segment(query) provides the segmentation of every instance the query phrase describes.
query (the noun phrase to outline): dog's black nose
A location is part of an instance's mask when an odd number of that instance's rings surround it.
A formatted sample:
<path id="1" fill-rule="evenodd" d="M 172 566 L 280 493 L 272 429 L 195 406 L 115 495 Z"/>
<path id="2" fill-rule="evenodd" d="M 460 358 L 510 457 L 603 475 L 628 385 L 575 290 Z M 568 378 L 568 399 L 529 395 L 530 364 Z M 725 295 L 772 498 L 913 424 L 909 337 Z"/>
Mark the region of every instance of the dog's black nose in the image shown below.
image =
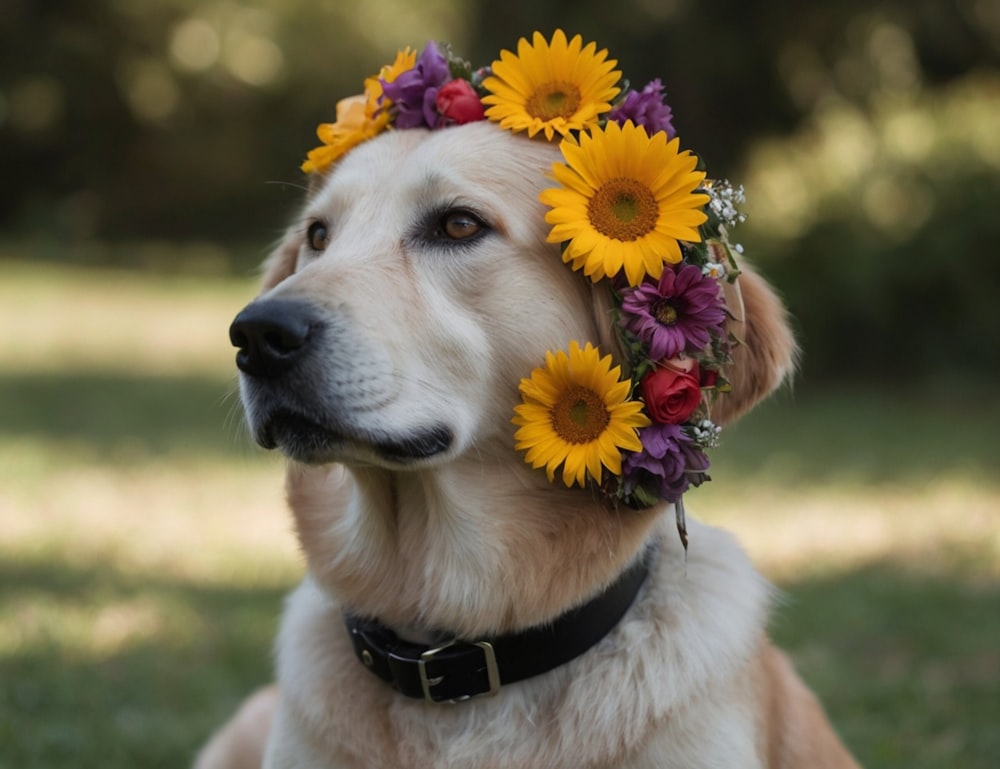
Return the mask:
<path id="1" fill-rule="evenodd" d="M 318 324 L 315 310 L 307 304 L 284 300 L 262 300 L 251 303 L 237 315 L 229 329 L 230 342 L 239 349 L 236 356 L 236 362 L 239 369 L 250 376 L 275 378 L 287 372 L 305 352 Z"/>

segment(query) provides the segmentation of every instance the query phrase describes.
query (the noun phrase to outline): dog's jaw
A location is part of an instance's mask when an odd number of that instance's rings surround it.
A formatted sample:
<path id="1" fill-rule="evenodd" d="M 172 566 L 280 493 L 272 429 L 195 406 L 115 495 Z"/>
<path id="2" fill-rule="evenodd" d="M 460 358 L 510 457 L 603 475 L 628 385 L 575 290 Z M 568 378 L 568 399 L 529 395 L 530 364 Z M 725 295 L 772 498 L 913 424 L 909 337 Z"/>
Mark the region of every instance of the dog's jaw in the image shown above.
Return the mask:
<path id="1" fill-rule="evenodd" d="M 301 463 L 316 465 L 337 462 L 406 466 L 416 464 L 448 452 L 453 442 L 453 433 L 447 425 L 439 424 L 418 428 L 405 433 L 361 435 L 345 433 L 294 411 L 277 410 L 254 431 L 255 439 L 263 448 L 279 450 L 289 458 Z"/>

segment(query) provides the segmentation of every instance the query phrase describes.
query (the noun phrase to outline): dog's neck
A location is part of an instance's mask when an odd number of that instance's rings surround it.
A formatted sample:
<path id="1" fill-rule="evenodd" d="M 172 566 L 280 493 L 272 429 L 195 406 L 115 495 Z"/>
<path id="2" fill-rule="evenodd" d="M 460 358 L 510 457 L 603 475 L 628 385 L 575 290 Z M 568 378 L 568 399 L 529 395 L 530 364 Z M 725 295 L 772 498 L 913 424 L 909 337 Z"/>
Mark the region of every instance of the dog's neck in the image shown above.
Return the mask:
<path id="1" fill-rule="evenodd" d="M 617 577 L 643 546 L 659 510 L 611 510 L 584 490 L 558 488 L 524 465 L 503 461 L 493 466 L 481 456 L 473 462 L 458 461 L 441 468 L 401 472 L 369 467 L 291 465 L 289 472 L 289 500 L 313 579 L 348 610 L 377 619 L 408 634 L 445 630 L 461 637 L 511 632 L 545 622 L 594 595 Z"/>

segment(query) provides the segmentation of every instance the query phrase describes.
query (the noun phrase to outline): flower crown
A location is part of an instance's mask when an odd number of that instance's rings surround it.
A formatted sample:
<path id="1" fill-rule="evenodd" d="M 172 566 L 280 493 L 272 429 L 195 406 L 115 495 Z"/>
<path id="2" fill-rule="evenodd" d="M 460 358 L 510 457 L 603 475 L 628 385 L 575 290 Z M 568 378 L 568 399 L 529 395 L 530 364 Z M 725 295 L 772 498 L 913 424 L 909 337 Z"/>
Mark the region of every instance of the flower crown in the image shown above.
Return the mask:
<path id="1" fill-rule="evenodd" d="M 539 199 L 548 206 L 549 242 L 562 244 L 562 260 L 595 282 L 608 280 L 627 374 L 591 344 L 570 343 L 568 351 L 547 352 L 545 364 L 519 383 L 523 402 L 514 408 L 515 446 L 535 469 L 544 467 L 551 482 L 559 469 L 565 486 L 591 484 L 606 497 L 640 509 L 662 500 L 679 504 L 684 491 L 708 479 L 706 450 L 717 446 L 720 428 L 708 419 L 715 397 L 730 390 L 723 373 L 736 339 L 727 329 L 726 295 L 739 273 L 727 232 L 745 218 L 736 207 L 743 202 L 742 188 L 708 180 L 691 151 L 681 151 L 659 79 L 638 90 L 629 89 L 605 51 L 557 29 L 549 41 L 536 31 L 530 43 L 522 37 L 515 53 L 504 50 L 491 67 L 474 70 L 445 47 L 429 43 L 419 56 L 408 48 L 365 83 L 364 93 L 338 102 L 335 122 L 318 126 L 321 146 L 309 152 L 302 170 L 320 173 L 355 146 L 388 129 L 439 128 L 482 120 L 496 121 L 502 129 L 559 140 L 564 163 L 553 163 L 552 175 L 558 186 L 543 191 Z"/>

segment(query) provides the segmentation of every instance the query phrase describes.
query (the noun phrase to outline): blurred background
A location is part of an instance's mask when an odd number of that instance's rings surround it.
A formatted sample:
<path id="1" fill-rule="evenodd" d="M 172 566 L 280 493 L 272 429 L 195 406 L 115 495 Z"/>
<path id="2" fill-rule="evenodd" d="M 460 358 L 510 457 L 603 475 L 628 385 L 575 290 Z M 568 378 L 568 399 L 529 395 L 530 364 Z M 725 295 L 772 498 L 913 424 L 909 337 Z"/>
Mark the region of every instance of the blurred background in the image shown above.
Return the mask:
<path id="1" fill-rule="evenodd" d="M 281 497 L 281 461 L 250 446 L 242 426 L 226 327 L 255 290 L 255 268 L 302 198 L 299 164 L 340 97 L 351 94 L 401 47 L 445 39 L 475 64 L 486 64 L 524 35 L 561 27 L 608 48 L 634 86 L 661 77 L 683 145 L 703 155 L 711 175 L 746 185 L 748 220 L 735 235 L 790 306 L 804 353 L 795 385 L 731 430 L 714 458 L 717 482 L 698 490 L 687 504 L 704 518 L 737 531 L 760 566 L 786 593 L 774 627 L 863 764 L 870 767 L 996 767 L 1000 758 L 1000 610 L 1000 321 L 1000 0 L 840 0 L 836 3 L 715 0 L 536 0 L 498 4 L 477 0 L 217 0 L 52 0 L 5 0 L 0 7 L 0 545 L 0 767 L 184 766 L 211 728 L 270 673 L 269 649 L 282 596 L 302 572 Z"/>

